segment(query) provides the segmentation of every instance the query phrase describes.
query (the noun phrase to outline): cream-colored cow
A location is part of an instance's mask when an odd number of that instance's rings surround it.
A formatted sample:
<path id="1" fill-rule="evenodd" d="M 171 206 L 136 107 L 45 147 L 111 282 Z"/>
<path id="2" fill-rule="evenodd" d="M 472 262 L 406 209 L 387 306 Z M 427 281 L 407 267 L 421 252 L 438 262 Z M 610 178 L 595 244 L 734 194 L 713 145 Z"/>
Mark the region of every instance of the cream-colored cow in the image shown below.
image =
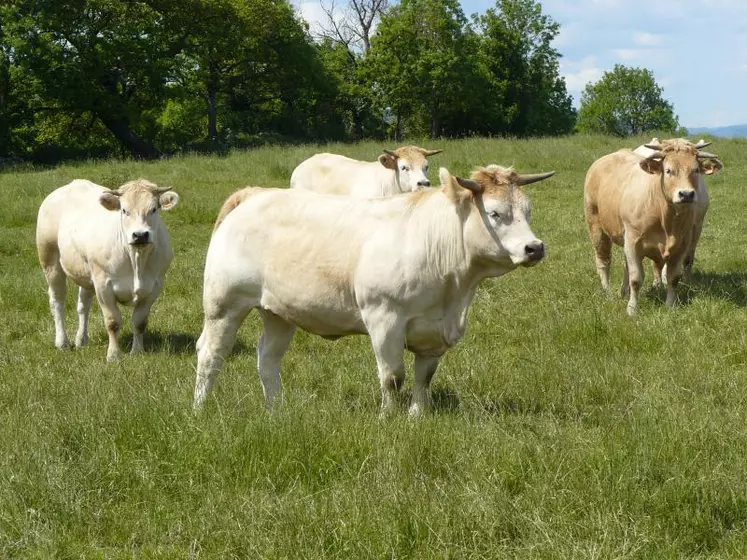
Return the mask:
<path id="1" fill-rule="evenodd" d="M 628 314 L 634 315 L 639 305 L 639 292 L 643 279 L 642 258 L 651 258 L 659 270 L 667 265 L 667 305 L 674 305 L 676 301 L 676 287 L 680 280 L 684 261 L 690 250 L 699 201 L 702 196 L 700 174 L 711 174 L 714 168 L 703 164 L 703 160 L 718 157 L 701 150 L 707 143 L 694 144 L 683 139 L 673 139 L 645 146 L 653 151 L 648 157 L 642 157 L 627 148 L 604 156 L 593 163 L 587 172 L 584 190 L 586 222 L 595 251 L 597 268 L 604 289 L 609 289 L 609 271 L 612 243 L 623 246 L 625 255 L 625 276 L 621 290 L 623 296 L 629 295 Z"/>
<path id="2" fill-rule="evenodd" d="M 120 353 L 117 336 L 122 320 L 118 304 L 133 306 L 132 323 L 133 335 L 132 354 L 142 351 L 143 337 L 151 307 L 162 289 L 165 273 L 173 257 L 169 236 L 157 210 L 171 210 L 178 202 L 179 196 L 169 188 L 160 188 L 142 178 L 125 184 L 116 190 L 110 190 L 86 180 L 77 180 L 57 189 L 45 198 L 38 212 L 36 239 L 39 258 L 49 286 L 49 298 L 56 331 L 55 344 L 59 349 L 70 346 L 64 324 L 66 281 L 68 276 L 79 286 L 78 311 L 79 323 L 75 341 L 76 346 L 86 345 L 88 338 L 88 321 L 91 303 L 95 292 L 102 311 L 109 338 L 107 361 L 115 361 Z"/>
<path id="3" fill-rule="evenodd" d="M 701 235 L 705 217 L 709 206 L 710 200 L 707 183 L 703 180 L 702 175 L 709 175 L 718 173 L 724 166 L 719 158 L 701 158 L 700 160 L 704 173 L 698 177 L 700 183 L 698 189 L 700 194 L 695 203 L 695 211 L 693 235 L 690 249 L 683 262 L 683 277 L 687 282 L 692 274 L 696 248 Z M 649 157 L 656 151 L 647 146 L 655 146 L 660 144 L 659 138 L 654 138 L 646 145 L 638 146 L 633 152 L 644 158 Z M 654 275 L 653 286 L 659 286 L 666 281 L 666 267 L 660 270 L 654 261 L 653 271 Z M 701 139 L 698 144 L 703 147 L 707 145 L 705 141 Z M 688 141 L 682 138 L 683 143 Z"/>
<path id="4" fill-rule="evenodd" d="M 427 157 L 440 153 L 443 150 L 428 150 L 414 146 L 404 146 L 391 151 L 385 149 L 376 162 L 359 161 L 337 154 L 323 153 L 312 156 L 297 166 L 291 176 L 290 187 L 315 191 L 320 193 L 349 195 L 359 198 L 372 198 L 420 190 L 430 186 Z"/>
<path id="5" fill-rule="evenodd" d="M 453 177 L 444 167 L 440 170 L 442 186 L 400 196 L 366 200 L 287 189 L 247 188 L 211 237 L 206 259 L 203 300 L 205 323 L 199 342 L 194 407 L 199 409 L 215 382 L 220 367 L 232 349 L 239 326 L 251 310 L 257 309 L 264 328 L 258 347 L 258 368 L 268 408 L 281 391 L 280 363 L 297 327 L 330 339 L 353 334 L 369 334 L 376 357 L 384 410 L 389 409 L 405 375 L 403 357 L 405 347 L 415 354 L 411 414 L 418 414 L 429 404 L 428 388 L 442 354 L 464 336 L 468 308 L 481 279 L 500 276 L 520 266 L 533 266 L 545 256 L 544 246 L 529 227 L 531 204 L 519 187 L 549 177 L 552 173 L 520 176 L 511 168 L 489 166 L 475 170 L 470 181 Z"/>

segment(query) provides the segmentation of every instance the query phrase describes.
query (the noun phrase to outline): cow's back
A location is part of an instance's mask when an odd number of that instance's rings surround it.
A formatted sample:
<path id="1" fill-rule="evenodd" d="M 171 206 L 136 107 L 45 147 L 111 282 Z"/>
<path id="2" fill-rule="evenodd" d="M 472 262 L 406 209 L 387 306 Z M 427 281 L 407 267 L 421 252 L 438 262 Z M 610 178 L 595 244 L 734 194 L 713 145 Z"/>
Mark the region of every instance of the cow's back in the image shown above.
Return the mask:
<path id="1" fill-rule="evenodd" d="M 328 153 L 321 153 L 313 156 L 298 165 L 292 174 L 290 184 L 291 188 L 299 188 L 326 194 L 348 195 L 360 198 L 371 198 L 393 193 L 385 192 L 385 185 L 393 180 L 394 174 L 377 162 L 368 162 L 355 160 L 341 155 Z"/>
<path id="2" fill-rule="evenodd" d="M 629 216 L 648 211 L 650 176 L 640 168 L 641 157 L 626 149 L 601 157 L 592 164 L 586 174 L 584 191 L 587 220 L 594 219 L 611 238 L 620 244 L 624 231 L 624 223 Z"/>

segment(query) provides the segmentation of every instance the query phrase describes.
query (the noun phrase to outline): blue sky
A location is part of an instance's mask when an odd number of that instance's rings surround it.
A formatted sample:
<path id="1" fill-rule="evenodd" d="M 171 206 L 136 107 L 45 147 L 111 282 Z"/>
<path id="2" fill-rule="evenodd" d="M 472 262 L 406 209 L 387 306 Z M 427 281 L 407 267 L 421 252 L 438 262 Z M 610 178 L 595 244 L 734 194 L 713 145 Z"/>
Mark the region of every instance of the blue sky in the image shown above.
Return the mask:
<path id="1" fill-rule="evenodd" d="M 747 123 L 747 0 L 543 0 L 542 10 L 562 27 L 554 45 L 561 54 L 560 72 L 577 104 L 585 84 L 597 80 L 617 63 L 651 70 L 658 84 L 664 88 L 664 97 L 672 103 L 682 125 L 691 127 L 708 126 L 722 126 Z M 309 21 L 321 16 L 320 3 L 314 0 L 293 0 Z M 465 14 L 482 13 L 496 4 L 489 0 L 461 0 Z"/>

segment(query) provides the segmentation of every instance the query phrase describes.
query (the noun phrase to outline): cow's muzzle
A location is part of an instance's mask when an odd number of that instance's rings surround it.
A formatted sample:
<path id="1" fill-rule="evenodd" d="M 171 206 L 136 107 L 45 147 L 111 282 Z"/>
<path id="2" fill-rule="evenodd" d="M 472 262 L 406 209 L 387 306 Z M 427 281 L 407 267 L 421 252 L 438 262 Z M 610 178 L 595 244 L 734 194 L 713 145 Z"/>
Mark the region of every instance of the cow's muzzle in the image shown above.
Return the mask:
<path id="1" fill-rule="evenodd" d="M 537 263 L 544 258 L 545 254 L 545 249 L 544 244 L 541 240 L 537 240 L 527 244 L 524 248 L 524 252 L 526 259 L 524 263 L 527 266 L 531 266 Z"/>
<path id="2" fill-rule="evenodd" d="M 151 243 L 151 239 L 150 232 L 146 231 L 137 231 L 132 233 L 130 244 L 133 245 L 146 245 Z"/>
<path id="3" fill-rule="evenodd" d="M 676 196 L 675 203 L 683 203 L 685 204 L 694 203 L 696 194 L 694 190 L 678 190 Z"/>

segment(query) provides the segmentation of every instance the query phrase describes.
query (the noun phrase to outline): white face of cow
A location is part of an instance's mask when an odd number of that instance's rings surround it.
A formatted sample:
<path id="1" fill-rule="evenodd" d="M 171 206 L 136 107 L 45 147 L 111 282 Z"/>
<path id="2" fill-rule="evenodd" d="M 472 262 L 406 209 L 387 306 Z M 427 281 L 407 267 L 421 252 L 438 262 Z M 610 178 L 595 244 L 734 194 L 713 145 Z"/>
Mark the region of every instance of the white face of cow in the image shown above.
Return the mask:
<path id="1" fill-rule="evenodd" d="M 179 198 L 178 194 L 166 188 L 161 188 L 143 179 L 127 183 L 115 191 L 103 193 L 100 197 L 100 202 L 107 210 L 120 212 L 121 224 L 125 239 L 128 244 L 136 247 L 152 245 L 157 242 L 156 236 L 158 230 L 156 226 L 159 220 L 158 209 L 169 210 L 178 205 Z"/>
<path id="2" fill-rule="evenodd" d="M 465 192 L 471 201 L 470 215 L 476 224 L 470 232 L 470 243 L 477 256 L 506 265 L 517 266 L 533 266 L 544 258 L 545 250 L 543 242 L 536 237 L 530 228 L 531 210 L 531 203 L 518 186 L 548 178 L 552 173 L 528 176 L 517 175 L 514 170 L 492 165 L 477 169 L 472 175 L 472 181 L 452 177 L 444 167 L 440 171 L 441 184 L 448 185 L 452 178 L 451 188 L 459 198 L 463 198 Z"/>
<path id="3" fill-rule="evenodd" d="M 428 177 L 428 162 L 426 156 L 438 154 L 442 150 L 426 150 L 413 146 L 406 146 L 393 151 L 385 150 L 379 158 L 379 162 L 385 167 L 394 171 L 397 184 L 401 192 L 408 192 L 420 190 L 432 186 Z"/>

